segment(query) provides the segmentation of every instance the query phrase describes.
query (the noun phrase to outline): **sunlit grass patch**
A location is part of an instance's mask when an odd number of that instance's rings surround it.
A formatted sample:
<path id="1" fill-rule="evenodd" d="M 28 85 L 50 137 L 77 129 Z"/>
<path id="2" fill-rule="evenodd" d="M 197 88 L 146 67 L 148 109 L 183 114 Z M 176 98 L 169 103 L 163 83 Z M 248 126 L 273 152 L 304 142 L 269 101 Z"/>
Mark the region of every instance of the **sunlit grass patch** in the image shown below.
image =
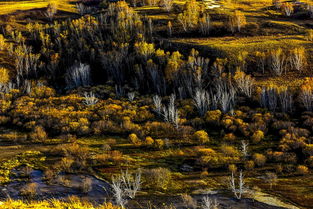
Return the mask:
<path id="1" fill-rule="evenodd" d="M 244 37 L 240 38 L 236 37 L 208 38 L 192 38 L 172 39 L 171 42 L 176 43 L 183 44 L 196 47 L 200 47 L 204 51 L 211 53 L 211 56 L 217 56 L 224 57 L 233 56 L 237 56 L 240 51 L 252 52 L 259 51 L 264 51 L 279 48 L 279 47 L 284 48 L 290 48 L 290 46 L 296 47 L 302 45 L 311 47 L 312 43 L 306 40 L 305 40 L 303 36 L 279 36 L 281 37 L 273 36 L 258 36 L 256 37 Z"/>
<path id="2" fill-rule="evenodd" d="M 0 15 L 13 13 L 19 10 L 23 10 L 24 11 L 33 9 L 37 9 L 47 7 L 48 3 L 53 3 L 57 5 L 58 10 L 60 10 L 68 12 L 76 12 L 75 5 L 73 0 L 52 0 L 46 1 L 40 0 L 37 0 L 33 1 L 0 1 Z"/>

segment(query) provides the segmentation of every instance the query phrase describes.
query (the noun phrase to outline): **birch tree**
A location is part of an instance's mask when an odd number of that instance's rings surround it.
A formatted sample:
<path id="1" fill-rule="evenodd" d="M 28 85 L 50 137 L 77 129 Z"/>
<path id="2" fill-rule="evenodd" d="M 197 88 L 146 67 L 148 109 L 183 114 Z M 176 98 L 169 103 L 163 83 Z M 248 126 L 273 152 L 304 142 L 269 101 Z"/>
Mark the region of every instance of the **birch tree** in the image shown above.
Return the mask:
<path id="1" fill-rule="evenodd" d="M 236 184 L 236 179 L 233 172 L 230 178 L 229 183 L 230 188 L 236 198 L 236 199 L 240 200 L 242 197 L 242 196 L 246 191 L 245 183 L 244 178 L 242 171 L 240 171 L 238 179 L 238 183 L 237 183 Z M 238 184 L 238 186 L 236 185 Z"/>

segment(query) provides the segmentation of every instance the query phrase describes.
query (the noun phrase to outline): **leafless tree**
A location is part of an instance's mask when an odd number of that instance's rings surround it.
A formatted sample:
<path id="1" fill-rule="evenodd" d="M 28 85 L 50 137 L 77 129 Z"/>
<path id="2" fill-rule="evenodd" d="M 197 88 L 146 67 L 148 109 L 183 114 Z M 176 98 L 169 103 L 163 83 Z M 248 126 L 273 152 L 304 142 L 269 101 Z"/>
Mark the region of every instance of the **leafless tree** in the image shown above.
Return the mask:
<path id="1" fill-rule="evenodd" d="M 32 90 L 32 85 L 30 81 L 29 80 L 25 80 L 24 83 L 23 87 L 22 88 L 26 94 L 30 94 Z M 37 85 L 38 87 L 38 84 Z"/>
<path id="2" fill-rule="evenodd" d="M 248 145 L 249 145 L 246 141 L 242 140 L 241 143 L 241 151 L 242 155 L 246 158 L 248 155 Z"/>
<path id="3" fill-rule="evenodd" d="M 210 17 L 208 14 L 204 14 L 204 16 L 200 19 L 199 23 L 200 27 L 200 30 L 203 35 L 208 35 L 210 31 L 210 26 L 211 22 Z"/>
<path id="4" fill-rule="evenodd" d="M 127 202 L 126 196 L 125 198 L 125 193 L 123 189 L 124 189 L 123 186 L 122 181 L 114 179 L 112 179 L 112 185 L 111 185 L 113 190 L 113 194 L 116 204 L 124 208 Z"/>
<path id="5" fill-rule="evenodd" d="M 242 171 L 240 171 L 239 176 L 238 183 L 238 187 L 237 189 L 237 185 L 235 181 L 236 181 L 235 178 L 233 171 L 229 181 L 230 188 L 232 191 L 235 197 L 239 200 L 243 197 L 242 196 L 247 190 L 245 186 L 244 177 Z"/>
<path id="6" fill-rule="evenodd" d="M 128 201 L 128 198 L 132 199 L 135 198 L 137 192 L 140 190 L 141 186 L 141 172 L 140 170 L 134 174 L 130 174 L 127 169 L 125 172 L 121 172 L 121 174 L 112 178 L 112 184 L 113 194 L 117 205 L 119 205 L 124 208 Z"/>
<path id="7" fill-rule="evenodd" d="M 281 48 L 277 48 L 279 49 L 272 50 L 270 53 L 271 59 L 271 68 L 273 72 L 277 75 L 282 75 L 282 74 L 286 69 L 286 65 L 285 67 L 286 61 L 286 56 Z"/>
<path id="8" fill-rule="evenodd" d="M 178 127 L 179 118 L 178 111 L 175 105 L 175 101 L 176 97 L 175 94 L 171 94 L 170 99 L 168 106 L 164 106 L 162 109 L 164 121 L 167 122 L 172 123 L 177 129 Z"/>
<path id="9" fill-rule="evenodd" d="M 278 105 L 278 97 L 276 88 L 272 86 L 267 86 L 269 87 L 263 87 L 261 92 L 260 101 L 261 106 L 267 108 L 272 111 L 275 111 Z"/>
<path id="10" fill-rule="evenodd" d="M 135 93 L 134 92 L 130 92 L 126 95 L 128 96 L 128 99 L 131 103 L 133 101 L 135 97 Z"/>
<path id="11" fill-rule="evenodd" d="M 244 72 L 238 71 L 237 71 L 235 76 L 234 77 L 235 81 L 240 92 L 241 92 L 248 97 L 251 97 L 253 92 L 253 89 L 255 81 L 250 75 L 246 75 Z"/>
<path id="12" fill-rule="evenodd" d="M 289 91 L 287 87 L 280 87 L 278 90 L 278 99 L 280 104 L 281 110 L 282 112 L 286 112 L 290 111 L 290 112 L 292 111 L 293 99 L 291 92 Z"/>
<path id="13" fill-rule="evenodd" d="M 304 67 L 305 67 L 306 55 L 305 49 L 302 47 L 298 48 L 296 48 L 291 51 L 291 55 L 290 60 L 293 67 L 298 71 L 303 71 Z"/>
<path id="14" fill-rule="evenodd" d="M 87 86 L 91 84 L 90 75 L 90 66 L 85 64 L 79 63 L 77 63 L 67 70 L 66 79 L 67 87 L 69 88 L 73 88 L 81 86 Z"/>
<path id="15" fill-rule="evenodd" d="M 240 29 L 246 25 L 246 19 L 245 15 L 241 11 L 237 10 L 229 17 L 229 22 L 228 22 L 230 29 L 232 32 L 233 33 L 237 30 L 239 32 L 242 30 Z"/>
<path id="16" fill-rule="evenodd" d="M 162 105 L 162 98 L 160 96 L 156 95 L 153 97 L 153 101 L 154 103 L 155 109 L 154 109 L 157 114 L 161 115 Z"/>
<path id="17" fill-rule="evenodd" d="M 208 92 L 202 89 L 197 88 L 195 92 L 195 94 L 193 98 L 194 102 L 195 105 L 200 115 L 202 116 L 209 110 L 210 102 L 210 96 Z"/>
<path id="18" fill-rule="evenodd" d="M 307 111 L 312 111 L 313 109 L 313 93 L 312 88 L 302 88 L 301 91 L 300 96 L 299 94 L 300 100 L 304 106 Z"/>
<path id="19" fill-rule="evenodd" d="M 83 103 L 86 105 L 88 105 L 88 106 L 97 104 L 98 100 L 93 92 L 89 92 L 88 94 L 88 92 L 84 92 L 84 99 Z"/>
<path id="20" fill-rule="evenodd" d="M 218 209 L 218 205 L 219 205 L 216 199 L 213 199 L 213 200 L 209 197 L 208 196 L 204 196 L 202 199 L 202 209 Z"/>
<path id="21" fill-rule="evenodd" d="M 27 46 L 23 43 L 22 44 L 17 46 L 18 47 L 13 48 L 11 53 L 12 55 L 15 59 L 15 66 L 17 74 L 16 75 L 16 81 L 17 87 L 20 87 L 24 80 L 28 78 L 31 75 L 37 76 L 37 70 L 38 70 L 40 54 L 33 54 L 32 52 L 32 48 Z"/>
<path id="22" fill-rule="evenodd" d="M 235 100 L 236 90 L 233 85 L 228 81 L 221 80 L 216 82 L 216 98 L 219 104 L 221 109 L 223 112 L 227 112 L 233 110 L 235 104 Z"/>

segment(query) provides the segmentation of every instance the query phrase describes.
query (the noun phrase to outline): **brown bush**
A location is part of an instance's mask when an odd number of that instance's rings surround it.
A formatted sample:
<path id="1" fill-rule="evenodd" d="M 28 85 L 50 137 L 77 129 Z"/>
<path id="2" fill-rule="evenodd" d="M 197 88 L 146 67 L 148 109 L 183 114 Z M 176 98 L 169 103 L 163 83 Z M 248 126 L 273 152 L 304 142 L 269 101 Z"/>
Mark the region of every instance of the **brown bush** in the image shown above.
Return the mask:
<path id="1" fill-rule="evenodd" d="M 233 133 L 227 133 L 229 134 L 225 134 L 223 138 L 224 140 L 229 141 L 233 141 L 237 138 L 236 137 Z"/>
<path id="2" fill-rule="evenodd" d="M 22 195 L 33 197 L 37 194 L 38 184 L 33 182 L 34 183 L 29 183 L 24 186 L 21 190 L 22 191 L 20 191 Z"/>
<path id="3" fill-rule="evenodd" d="M 84 177 L 80 186 L 80 188 L 83 193 L 87 193 L 91 191 L 92 189 L 92 179 L 89 177 L 85 177 L 85 179 Z"/>
<path id="4" fill-rule="evenodd" d="M 297 173 L 300 175 L 305 175 L 309 173 L 309 171 L 308 167 L 307 167 L 303 165 L 299 165 L 298 167 L 297 165 Z"/>
<path id="5" fill-rule="evenodd" d="M 248 161 L 246 161 L 244 165 L 245 169 L 248 170 L 252 170 L 253 169 L 255 165 L 254 161 L 250 160 Z"/>

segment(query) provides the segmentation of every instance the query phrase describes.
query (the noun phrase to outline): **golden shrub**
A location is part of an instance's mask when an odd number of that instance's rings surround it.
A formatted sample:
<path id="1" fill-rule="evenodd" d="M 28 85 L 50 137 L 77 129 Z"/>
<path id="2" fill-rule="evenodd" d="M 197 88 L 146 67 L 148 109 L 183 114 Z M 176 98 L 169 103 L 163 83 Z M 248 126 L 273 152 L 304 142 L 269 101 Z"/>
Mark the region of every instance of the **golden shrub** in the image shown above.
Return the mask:
<path id="1" fill-rule="evenodd" d="M 40 98 L 47 98 L 55 96 L 55 94 L 56 94 L 54 89 L 49 87 L 43 86 L 35 86 L 37 87 L 33 87 L 31 92 L 30 95 L 31 97 Z"/>
<path id="2" fill-rule="evenodd" d="M 208 135 L 206 131 L 202 130 L 198 130 L 200 131 L 196 131 L 193 135 L 193 139 L 197 142 L 199 141 L 202 144 L 208 143 L 210 140 Z"/>
<path id="3" fill-rule="evenodd" d="M 222 145 L 221 148 L 222 153 L 226 156 L 233 156 L 231 157 L 238 156 L 239 154 L 239 152 L 236 148 L 236 147 L 228 145 Z"/>
<path id="4" fill-rule="evenodd" d="M 128 136 L 128 137 L 132 144 L 137 145 L 141 145 L 141 141 L 140 140 L 135 133 L 133 133 Z"/>
<path id="5" fill-rule="evenodd" d="M 205 116 L 206 121 L 217 125 L 219 124 L 222 113 L 220 110 L 215 110 L 211 111 L 208 111 Z"/>
<path id="6" fill-rule="evenodd" d="M 164 140 L 160 139 L 156 139 L 155 142 L 155 147 L 159 149 L 163 149 L 165 144 Z"/>
<path id="7" fill-rule="evenodd" d="M 153 145 L 154 143 L 154 141 L 152 137 L 148 136 L 145 138 L 145 144 L 148 145 Z"/>
<path id="8" fill-rule="evenodd" d="M 6 68 L 0 67 L 0 84 L 6 84 L 9 80 L 10 79 L 9 76 L 8 70 Z"/>
<path id="9" fill-rule="evenodd" d="M 255 131 L 251 137 L 251 138 L 253 141 L 253 142 L 257 143 L 261 141 L 264 137 L 264 135 L 263 131 L 259 130 Z"/>
<path id="10" fill-rule="evenodd" d="M 47 140 L 47 135 L 45 131 L 42 126 L 36 126 L 33 131 L 29 136 L 31 140 L 38 142 L 43 142 L 46 138 Z"/>
<path id="11" fill-rule="evenodd" d="M 172 180 L 172 176 L 171 171 L 166 168 L 155 168 L 153 169 L 147 169 L 143 171 L 143 176 L 146 181 L 146 185 L 148 188 L 160 190 L 167 190 Z"/>
<path id="12" fill-rule="evenodd" d="M 257 153 L 256 152 L 253 156 L 253 159 L 256 165 L 259 166 L 263 166 L 266 162 L 267 159 L 266 158 L 264 155 Z"/>

